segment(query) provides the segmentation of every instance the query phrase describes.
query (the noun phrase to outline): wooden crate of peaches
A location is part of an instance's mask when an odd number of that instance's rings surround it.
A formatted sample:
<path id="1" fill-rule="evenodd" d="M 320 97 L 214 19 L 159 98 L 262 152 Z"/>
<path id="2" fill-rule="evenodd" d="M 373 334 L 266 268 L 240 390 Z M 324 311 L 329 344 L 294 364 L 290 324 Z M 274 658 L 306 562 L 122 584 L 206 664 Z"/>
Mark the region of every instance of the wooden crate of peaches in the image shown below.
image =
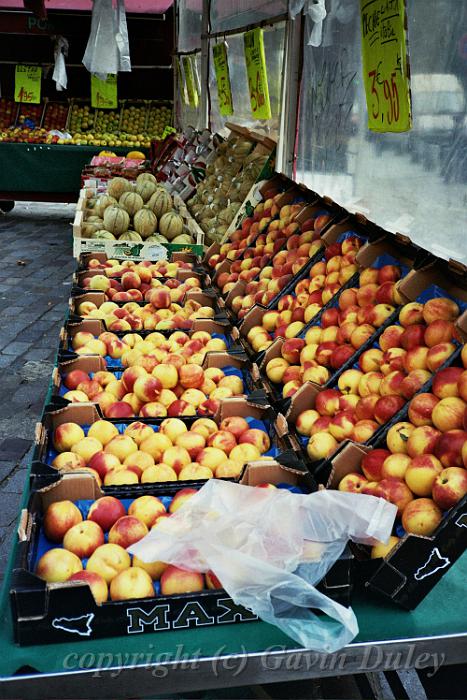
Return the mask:
<path id="1" fill-rule="evenodd" d="M 245 394 L 255 389 L 254 379 L 246 376 L 246 368 L 242 357 L 230 356 L 226 353 L 229 342 L 228 336 L 204 331 L 185 332 L 176 330 L 167 337 L 157 332 L 150 333 L 144 337 L 135 333 L 124 335 L 121 339 L 112 333 L 105 331 L 96 336 L 92 332 L 79 330 L 72 336 L 71 345 L 79 357 L 97 355 L 101 361 L 101 368 L 91 374 L 81 369 L 72 369 L 63 376 L 63 398 L 74 403 L 91 401 L 97 403 L 106 418 L 115 419 L 137 416 L 147 418 L 214 415 L 224 399 Z M 215 362 L 210 356 L 215 353 Z"/>
<path id="2" fill-rule="evenodd" d="M 158 425 L 150 425 L 144 422 L 121 419 L 118 424 L 103 420 L 95 406 L 88 404 L 74 404 L 47 414 L 37 432 L 34 458 L 36 462 L 49 465 L 61 472 L 81 470 L 91 471 L 97 481 L 106 487 L 129 486 L 173 482 L 202 481 L 211 478 L 238 478 L 246 463 L 264 459 L 273 459 L 288 447 L 279 435 L 281 429 L 270 409 L 250 404 L 246 399 L 232 399 L 224 403 L 213 418 L 166 418 Z"/>
<path id="3" fill-rule="evenodd" d="M 346 448 L 339 454 L 338 461 L 340 465 L 339 479 L 334 478 L 334 484 L 339 490 L 374 495 L 387 499 L 398 507 L 398 524 L 388 543 L 377 545 L 372 552 L 372 557 L 385 557 L 399 542 L 404 532 L 429 537 L 435 532 L 448 511 L 456 506 L 467 494 L 467 345 L 463 345 L 452 364 L 437 371 L 433 376 L 428 390 L 414 396 L 384 437 L 378 441 L 376 448 L 366 452 L 359 461 L 359 469 L 355 468 L 354 460 L 346 459 Z M 327 477 L 324 470 L 322 476 Z"/>
<path id="4" fill-rule="evenodd" d="M 304 270 L 288 294 L 287 291 L 266 308 L 261 301 L 253 300 L 254 306 L 244 314 L 240 330 L 241 336 L 248 348 L 256 355 L 268 349 L 276 338 L 292 339 L 300 334 L 305 328 L 326 305 L 330 304 L 343 287 L 349 285 L 358 272 L 358 267 L 355 261 L 357 252 L 365 242 L 359 235 L 350 235 L 340 240 L 335 240 L 327 245 L 322 259 L 315 262 L 308 271 Z M 326 246 L 329 234 L 324 234 L 323 240 Z"/>
<path id="5" fill-rule="evenodd" d="M 304 378 L 309 376 L 305 368 L 301 380 L 290 380 L 296 383 L 291 387 L 292 401 L 290 409 L 286 416 L 295 427 L 309 458 L 313 462 L 330 457 L 344 440 L 352 440 L 359 443 L 366 443 L 403 408 L 407 401 L 423 389 L 435 371 L 448 361 L 459 345 L 460 331 L 455 325 L 460 313 L 459 305 L 448 297 L 434 297 L 424 302 L 411 302 L 402 306 L 398 318 L 398 323 L 388 326 L 383 332 L 376 343 L 377 347 L 370 347 L 361 353 L 355 366 L 344 371 L 331 388 L 321 389 Z M 306 361 L 303 354 L 310 345 L 305 345 L 302 350 L 296 349 L 296 356 Z M 311 370 L 327 368 L 312 365 Z"/>

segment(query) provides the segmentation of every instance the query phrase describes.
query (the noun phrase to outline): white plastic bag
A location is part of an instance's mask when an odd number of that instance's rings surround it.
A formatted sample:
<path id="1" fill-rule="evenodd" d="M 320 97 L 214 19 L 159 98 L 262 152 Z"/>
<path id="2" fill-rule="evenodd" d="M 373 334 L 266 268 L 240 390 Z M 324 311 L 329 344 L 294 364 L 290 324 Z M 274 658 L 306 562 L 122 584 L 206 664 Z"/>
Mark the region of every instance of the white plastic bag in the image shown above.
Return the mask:
<path id="1" fill-rule="evenodd" d="M 67 74 L 66 70 L 65 59 L 68 55 L 69 43 L 63 36 L 56 36 L 55 40 L 54 57 L 55 61 L 52 79 L 56 82 L 56 90 L 61 91 L 67 89 Z"/>
<path id="2" fill-rule="evenodd" d="M 356 636 L 359 628 L 353 611 L 328 598 L 314 587 L 338 559 L 349 539 L 370 544 L 376 540 L 386 541 L 390 535 L 397 509 L 387 501 L 370 496 L 323 490 L 309 495 L 296 494 L 284 489 L 262 489 L 211 479 L 173 515 L 128 550 L 144 561 L 163 561 L 187 570 L 202 572 L 212 570 L 235 602 L 251 610 L 265 621 L 274 624 L 305 647 L 329 653 L 343 647 Z M 315 614 L 312 609 L 322 611 L 327 617 Z"/>
<path id="3" fill-rule="evenodd" d="M 124 0 L 117 0 L 116 9 L 113 5 L 113 0 L 94 0 L 93 5 L 90 35 L 82 62 L 88 70 L 102 80 L 106 79 L 108 74 L 115 74 L 119 72 L 131 72 L 131 63 L 130 59 L 128 35 L 124 5 Z"/>

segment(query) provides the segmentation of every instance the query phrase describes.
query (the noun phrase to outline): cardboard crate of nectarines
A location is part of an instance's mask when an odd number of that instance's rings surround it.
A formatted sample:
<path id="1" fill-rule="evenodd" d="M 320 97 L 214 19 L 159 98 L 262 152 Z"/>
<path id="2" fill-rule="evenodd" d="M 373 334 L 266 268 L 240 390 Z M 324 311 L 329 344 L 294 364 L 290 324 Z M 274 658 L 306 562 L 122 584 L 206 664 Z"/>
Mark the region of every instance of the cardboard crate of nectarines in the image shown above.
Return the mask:
<path id="1" fill-rule="evenodd" d="M 63 472 L 85 469 L 93 475 L 107 492 L 126 486 L 130 493 L 144 492 L 156 485 L 161 488 L 171 487 L 174 481 L 186 485 L 194 482 L 201 483 L 212 477 L 234 479 L 239 477 L 245 464 L 259 459 L 270 460 L 290 451 L 287 435 L 287 425 L 283 417 L 272 411 L 263 392 L 249 396 L 223 400 L 212 417 L 203 417 L 182 415 L 161 420 L 121 418 L 118 422 L 105 420 L 95 404 L 77 403 L 46 413 L 37 428 L 32 473 L 39 469 L 41 463 Z"/>
<path id="2" fill-rule="evenodd" d="M 199 258 L 195 255 L 191 253 L 177 252 L 173 252 L 169 261 L 143 261 L 147 264 L 153 265 L 159 262 L 161 266 L 170 263 L 183 263 L 183 265 L 176 266 L 182 269 L 189 265 L 189 269 L 206 274 L 205 270 L 201 267 Z M 115 258 L 111 258 L 105 253 L 84 253 L 78 257 L 77 271 L 97 269 L 101 266 L 107 267 L 106 263 L 110 261 L 115 261 Z M 125 258 L 120 258 L 116 260 L 120 264 L 129 261 Z M 137 261 L 132 261 L 137 265 Z"/>
<path id="3" fill-rule="evenodd" d="M 467 347 L 465 344 L 454 363 L 436 371 L 429 390 L 415 395 L 384 437 L 371 447 L 349 443 L 337 454 L 319 477 L 327 480 L 327 487 L 381 497 L 394 503 L 398 509 L 394 531 L 388 542 L 375 545 L 372 549 L 361 547 L 356 548 L 361 570 L 359 579 L 364 581 L 366 587 L 408 609 L 414 609 L 463 553 L 467 546 Z"/>
<path id="4" fill-rule="evenodd" d="M 156 489 L 144 496 L 133 498 L 121 491 L 110 497 L 102 492 L 91 475 L 76 472 L 64 475 L 54 483 L 33 492 L 27 510 L 23 511 L 18 532 L 19 547 L 11 578 L 10 594 L 16 642 L 22 645 L 71 641 L 209 625 L 255 621 L 256 616 L 233 602 L 213 572 L 193 573 L 160 562 L 147 564 L 128 554 L 126 548 L 146 535 L 152 527 L 163 529 L 165 521 L 198 490 L 172 484 L 172 489 L 162 493 Z M 296 463 L 286 466 L 273 462 L 267 463 L 256 462 L 245 469 L 240 483 L 254 487 L 285 488 L 300 494 L 315 490 L 315 483 Z M 352 554 L 346 550 L 318 586 L 321 592 L 348 606 L 352 587 Z"/>
<path id="5" fill-rule="evenodd" d="M 263 386 L 257 367 L 251 365 L 241 347 L 232 346 L 229 352 L 209 351 L 204 357 L 199 370 L 180 370 L 187 358 L 180 354 L 174 356 L 171 363 L 159 362 L 153 369 L 141 360 L 142 364 L 120 369 L 108 365 L 101 355 L 81 355 L 71 359 L 65 359 L 53 370 L 52 389 L 50 400 L 57 408 L 71 402 L 91 402 L 99 405 L 103 414 L 107 419 L 115 421 L 122 417 L 160 418 L 192 414 L 200 417 L 216 413 L 218 407 L 223 400 L 232 396 L 248 396 L 261 390 Z M 142 381 L 136 384 L 137 377 L 160 378 L 159 393 L 149 396 L 144 394 Z M 184 362 L 178 367 L 172 363 L 178 357 Z M 191 381 L 186 379 L 191 373 Z M 121 402 L 129 404 L 122 407 Z"/>
<path id="6" fill-rule="evenodd" d="M 143 301 L 147 292 L 154 288 L 168 285 L 169 288 L 177 288 L 183 283 L 189 289 L 210 287 L 210 277 L 203 271 L 195 270 L 191 267 L 179 267 L 180 263 L 171 263 L 163 264 L 144 261 L 137 263 L 133 261 L 111 261 L 96 267 L 97 259 L 92 257 L 89 263 L 91 267 L 85 270 L 78 270 L 73 277 L 73 285 L 85 291 L 102 291 L 112 298 L 119 292 L 131 292 L 130 297 L 117 298 L 116 301 L 131 301 L 138 300 L 135 290 L 140 292 L 139 300 Z"/>

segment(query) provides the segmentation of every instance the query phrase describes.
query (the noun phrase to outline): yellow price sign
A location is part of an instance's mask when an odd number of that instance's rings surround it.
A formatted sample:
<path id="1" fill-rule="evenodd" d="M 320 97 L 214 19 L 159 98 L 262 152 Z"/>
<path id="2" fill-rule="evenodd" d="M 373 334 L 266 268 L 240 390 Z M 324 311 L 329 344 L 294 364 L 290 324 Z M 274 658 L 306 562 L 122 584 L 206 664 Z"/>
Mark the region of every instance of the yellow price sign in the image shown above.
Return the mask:
<path id="1" fill-rule="evenodd" d="M 224 42 L 214 45 L 212 49 L 213 53 L 213 60 L 215 72 L 217 87 L 220 114 L 223 116 L 229 116 L 233 115 L 234 111 L 229 69 L 227 51 L 227 44 Z"/>
<path id="2" fill-rule="evenodd" d="M 368 129 L 379 132 L 402 132 L 410 130 L 412 125 L 409 71 L 405 31 L 405 0 L 360 0 L 360 8 L 363 62 L 363 73 L 368 115 Z"/>
<path id="3" fill-rule="evenodd" d="M 117 76 L 113 74 L 109 74 L 106 80 L 102 81 L 94 75 L 91 75 L 91 105 L 93 108 L 108 109 L 114 109 L 118 107 L 117 94 Z"/>
<path id="4" fill-rule="evenodd" d="M 39 104 L 41 100 L 41 90 L 42 68 L 38 66 L 20 65 L 15 66 L 15 101 L 23 103 Z"/>
<path id="5" fill-rule="evenodd" d="M 188 95 L 188 99 L 189 103 L 192 108 L 197 108 L 198 104 L 198 94 L 196 86 L 195 81 L 192 64 L 190 56 L 183 56 L 182 61 L 185 78 L 186 86 Z"/>
<path id="6" fill-rule="evenodd" d="M 258 119 L 271 119 L 271 113 L 267 73 L 264 45 L 263 31 L 260 27 L 244 33 L 244 51 L 250 96 L 251 110 L 253 115 Z"/>

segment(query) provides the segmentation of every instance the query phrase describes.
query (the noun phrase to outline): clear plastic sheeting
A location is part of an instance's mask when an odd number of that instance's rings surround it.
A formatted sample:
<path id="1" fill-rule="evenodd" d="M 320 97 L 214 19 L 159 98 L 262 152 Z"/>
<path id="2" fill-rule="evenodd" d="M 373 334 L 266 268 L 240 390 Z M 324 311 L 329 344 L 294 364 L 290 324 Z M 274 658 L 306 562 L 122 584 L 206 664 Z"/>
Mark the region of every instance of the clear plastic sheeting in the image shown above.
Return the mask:
<path id="1" fill-rule="evenodd" d="M 177 4 L 178 18 L 178 43 L 177 50 L 183 52 L 192 51 L 201 48 L 202 18 L 202 0 L 178 0 Z"/>
<path id="2" fill-rule="evenodd" d="M 266 121 L 254 119 L 252 115 L 245 61 L 243 35 L 234 35 L 226 37 L 229 68 L 231 83 L 234 113 L 231 117 L 222 117 L 219 111 L 217 91 L 213 61 L 210 61 L 210 77 L 209 82 L 211 105 L 211 129 L 225 135 L 224 123 L 229 121 L 244 126 L 248 127 L 277 139 L 279 130 L 279 123 L 282 80 L 285 38 L 285 21 L 264 29 L 264 42 L 272 118 Z M 212 59 L 212 47 L 209 53 Z"/>
<path id="3" fill-rule="evenodd" d="M 120 72 L 131 72 L 131 66 L 128 36 L 124 0 L 117 0 L 115 8 L 111 0 L 94 0 L 92 14 L 90 34 L 83 59 L 83 63 L 87 70 L 102 80 L 106 79 L 108 74 L 116 74 Z"/>
<path id="4" fill-rule="evenodd" d="M 408 33 L 413 111 L 413 129 L 405 133 L 375 133 L 368 130 L 366 104 L 362 81 L 361 46 L 358 0 L 346 0 L 346 11 L 342 12 L 342 0 L 326 0 L 327 15 L 323 22 L 321 46 L 305 45 L 303 76 L 301 90 L 296 179 L 322 194 L 326 194 L 351 211 L 359 211 L 387 230 L 403 233 L 419 244 L 445 259 L 452 257 L 467 264 L 467 250 L 465 246 L 467 185 L 467 118 L 466 114 L 467 60 L 465 29 L 467 22 L 467 4 L 458 0 L 407 0 Z M 312 31 L 313 24 L 307 16 L 306 36 Z"/>
<path id="5" fill-rule="evenodd" d="M 260 22 L 282 14 L 286 13 L 288 8 L 288 4 L 287 0 L 217 0 L 211 3 L 211 31 L 214 33 L 218 32 L 244 28 L 248 25 Z"/>
<path id="6" fill-rule="evenodd" d="M 348 540 L 369 544 L 389 538 L 397 510 L 393 504 L 372 496 L 323 490 L 309 495 L 296 494 L 284 489 L 261 489 L 213 479 L 209 481 L 171 516 L 144 538 L 129 548 L 130 552 L 146 562 L 163 561 L 187 570 L 200 572 L 213 571 L 235 603 L 245 606 L 265 621 L 275 625 L 304 647 L 323 652 L 332 653 L 349 643 L 358 634 L 358 624 L 353 611 L 332 600 L 315 588 L 343 552 Z"/>
<path id="7" fill-rule="evenodd" d="M 177 105 L 178 119 L 177 121 L 183 130 L 190 126 L 196 129 L 201 129 L 205 127 L 200 122 L 200 103 L 201 97 L 199 92 L 198 95 L 198 105 L 196 108 L 191 106 L 190 104 L 186 104 L 179 92 L 177 100 Z M 196 87 L 199 88 L 199 77 L 201 74 L 201 53 L 199 52 L 194 54 L 195 58 L 196 74 L 193 76 Z M 183 73 L 182 57 L 179 57 L 182 73 Z"/>

